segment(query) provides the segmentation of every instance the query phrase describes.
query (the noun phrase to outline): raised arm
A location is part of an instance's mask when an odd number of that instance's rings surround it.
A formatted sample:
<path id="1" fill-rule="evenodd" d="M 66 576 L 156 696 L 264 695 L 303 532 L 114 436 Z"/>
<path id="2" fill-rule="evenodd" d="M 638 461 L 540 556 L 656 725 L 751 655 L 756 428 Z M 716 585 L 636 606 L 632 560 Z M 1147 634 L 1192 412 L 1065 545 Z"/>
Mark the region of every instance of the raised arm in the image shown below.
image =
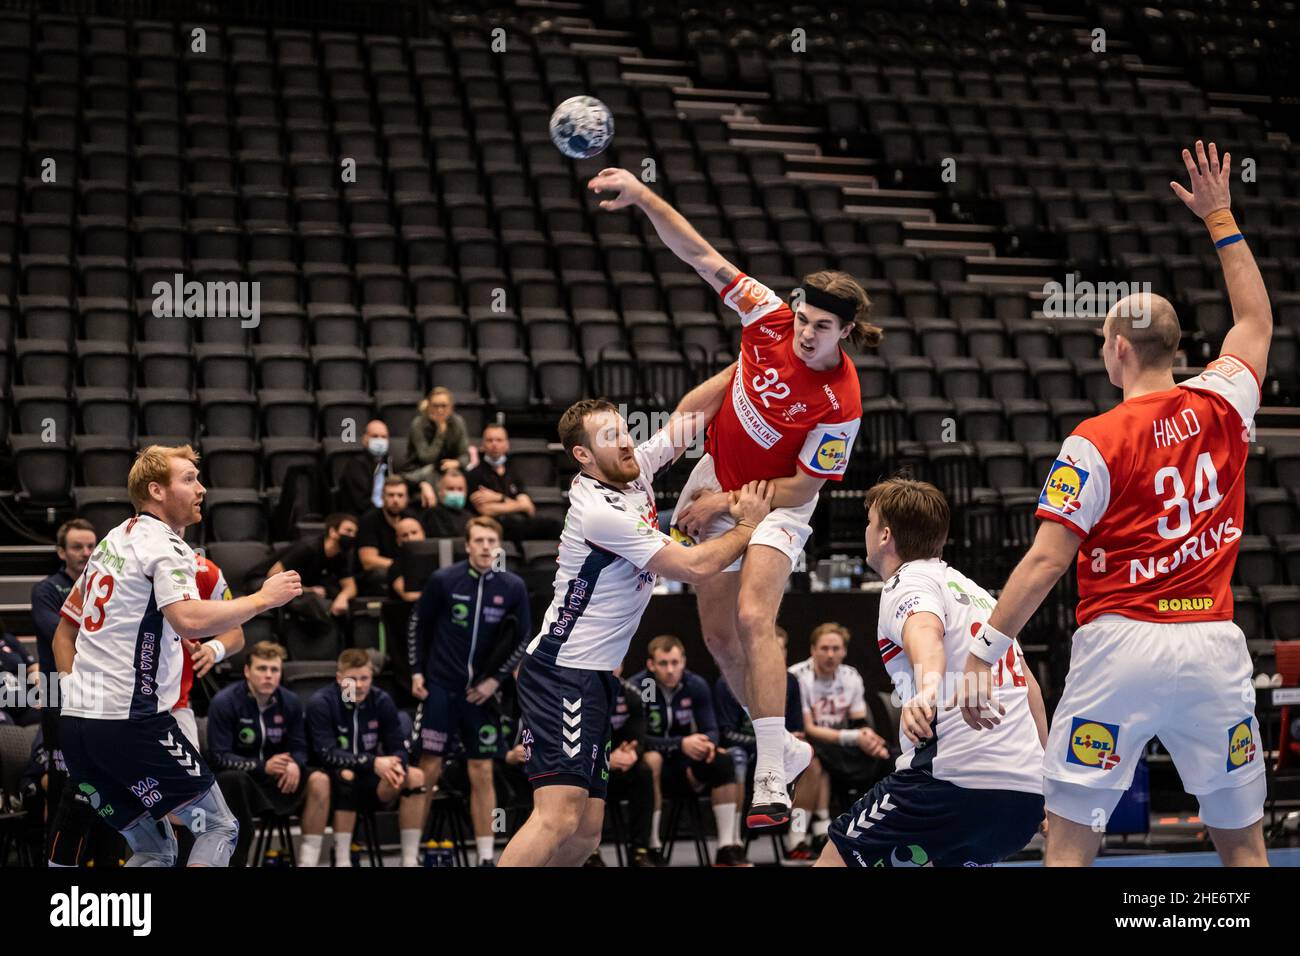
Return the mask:
<path id="1" fill-rule="evenodd" d="M 1230 183 L 1231 155 L 1225 152 L 1221 163 L 1215 142 L 1209 144 L 1208 157 L 1203 142 L 1198 140 L 1195 145 L 1195 156 L 1185 148 L 1182 156 L 1190 177 L 1191 192 L 1174 181 L 1170 185 L 1174 192 L 1206 225 L 1217 248 L 1233 312 L 1234 325 L 1226 334 L 1220 354 L 1235 355 L 1251 366 L 1261 382 L 1266 373 L 1273 326 L 1270 301 L 1259 268 L 1230 211 Z"/>
<path id="2" fill-rule="evenodd" d="M 680 259 L 692 268 L 718 292 L 739 275 L 739 270 L 719 254 L 670 204 L 653 192 L 630 172 L 619 168 L 606 168 L 588 182 L 588 188 L 593 192 L 615 192 L 616 197 L 600 201 L 600 208 L 611 211 L 635 205 L 645 213 L 662 241 Z"/>

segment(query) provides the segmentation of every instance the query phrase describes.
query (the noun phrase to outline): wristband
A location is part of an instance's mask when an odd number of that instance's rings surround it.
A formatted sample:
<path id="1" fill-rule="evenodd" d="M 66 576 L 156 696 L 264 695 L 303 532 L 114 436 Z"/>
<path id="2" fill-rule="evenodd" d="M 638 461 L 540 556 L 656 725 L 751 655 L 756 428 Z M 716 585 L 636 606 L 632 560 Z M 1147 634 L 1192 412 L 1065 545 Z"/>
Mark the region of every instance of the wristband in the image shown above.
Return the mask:
<path id="1" fill-rule="evenodd" d="M 213 638 L 205 642 L 203 646 L 213 649 L 215 657 L 214 664 L 222 662 L 226 655 L 226 647 L 220 640 Z"/>
<path id="2" fill-rule="evenodd" d="M 745 527 L 753 530 L 757 530 L 757 525 L 751 524 L 746 521 L 740 520 L 736 522 L 738 527 Z"/>
<path id="3" fill-rule="evenodd" d="M 1230 210 L 1226 207 L 1213 211 L 1205 217 L 1204 221 L 1216 248 L 1236 242 L 1244 238 L 1240 231 Z"/>
<path id="4" fill-rule="evenodd" d="M 839 741 L 842 746 L 854 748 L 859 746 L 859 731 L 855 729 L 849 729 L 839 731 Z"/>
<path id="5" fill-rule="evenodd" d="M 969 649 L 970 653 L 985 663 L 991 666 L 1003 658 L 1013 642 L 1013 638 L 1001 632 L 985 622 L 974 627 Z"/>

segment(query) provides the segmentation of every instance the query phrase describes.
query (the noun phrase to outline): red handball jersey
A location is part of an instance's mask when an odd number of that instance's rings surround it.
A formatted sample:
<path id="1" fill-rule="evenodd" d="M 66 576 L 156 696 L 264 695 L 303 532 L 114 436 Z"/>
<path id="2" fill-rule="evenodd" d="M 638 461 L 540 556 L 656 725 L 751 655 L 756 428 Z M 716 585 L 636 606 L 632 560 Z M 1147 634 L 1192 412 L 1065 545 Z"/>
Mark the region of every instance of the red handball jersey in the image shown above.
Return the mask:
<path id="1" fill-rule="evenodd" d="M 741 348 L 737 368 L 733 375 L 730 394 L 708 429 L 704 448 L 712 457 L 721 489 L 732 491 L 751 481 L 790 476 L 797 467 L 816 477 L 842 481 L 859 427 L 862 407 L 856 367 L 845 353 L 834 369 L 816 372 L 794 354 L 794 313 L 772 290 L 743 273 L 719 292 L 724 302 L 739 314 L 742 322 Z"/>
<path id="2" fill-rule="evenodd" d="M 1251 425 L 1262 400 L 1260 386 L 1251 367 L 1237 357 L 1225 354 L 1209 364 L 1203 373 L 1172 389 L 1130 399 L 1103 414 L 1084 421 L 1064 443 L 1039 497 L 1037 517 L 1062 523 L 1084 539 L 1076 562 L 1080 596 L 1077 612 L 1079 625 L 1107 612 L 1151 622 L 1231 620 L 1233 607 L 1230 583 L 1243 530 L 1244 479 Z"/>
<path id="3" fill-rule="evenodd" d="M 196 573 L 195 577 L 200 600 L 208 600 L 217 597 L 224 600 L 231 600 L 232 594 L 221 571 L 217 565 L 202 555 L 196 555 Z M 186 646 L 183 650 L 183 666 L 181 675 L 179 696 L 172 710 L 190 707 L 188 697 L 194 681 L 194 668 L 191 660 L 190 647 Z"/>

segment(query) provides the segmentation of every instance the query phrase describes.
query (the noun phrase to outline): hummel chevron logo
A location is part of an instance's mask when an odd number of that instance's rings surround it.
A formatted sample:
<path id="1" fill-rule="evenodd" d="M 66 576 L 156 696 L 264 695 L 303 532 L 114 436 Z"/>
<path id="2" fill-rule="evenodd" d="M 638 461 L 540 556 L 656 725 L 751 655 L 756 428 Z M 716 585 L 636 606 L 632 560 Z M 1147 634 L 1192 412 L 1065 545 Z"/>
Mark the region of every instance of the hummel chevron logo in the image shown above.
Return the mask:
<path id="1" fill-rule="evenodd" d="M 563 735 L 567 741 L 576 741 L 580 739 L 581 735 L 580 729 L 572 729 L 565 728 L 563 731 Z"/>
<path id="2" fill-rule="evenodd" d="M 846 829 L 846 835 L 851 838 L 856 836 L 864 830 L 874 827 L 874 821 L 882 820 L 885 812 L 897 808 L 890 802 L 888 792 L 878 801 L 874 802 L 870 810 L 864 809 L 855 820 L 851 820 Z"/>
<path id="3" fill-rule="evenodd" d="M 578 726 L 581 722 L 581 714 L 564 714 L 563 717 L 564 723 L 569 726 Z"/>
<path id="4" fill-rule="evenodd" d="M 184 748 L 177 743 L 170 731 L 165 738 L 157 741 L 167 749 L 168 754 L 174 757 L 180 757 L 185 754 Z"/>
<path id="5" fill-rule="evenodd" d="M 175 758 L 182 768 L 186 770 L 188 775 L 197 777 L 201 775 L 202 769 L 190 754 L 187 754 L 183 746 L 176 741 L 173 735 L 169 732 L 165 738 L 158 741 L 166 750 L 169 755 Z"/>
<path id="6" fill-rule="evenodd" d="M 581 698 L 571 702 L 568 699 L 562 698 L 562 702 L 565 709 L 575 713 L 580 710 L 582 702 Z"/>

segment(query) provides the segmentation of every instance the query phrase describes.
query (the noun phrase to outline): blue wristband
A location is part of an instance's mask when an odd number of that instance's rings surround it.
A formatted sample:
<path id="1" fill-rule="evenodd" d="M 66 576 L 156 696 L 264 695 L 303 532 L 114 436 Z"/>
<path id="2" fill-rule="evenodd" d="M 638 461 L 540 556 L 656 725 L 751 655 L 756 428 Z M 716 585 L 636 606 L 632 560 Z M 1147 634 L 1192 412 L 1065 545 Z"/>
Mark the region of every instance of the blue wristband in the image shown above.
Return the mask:
<path id="1" fill-rule="evenodd" d="M 1223 238 L 1215 242 L 1216 249 L 1244 240 L 1244 235 L 1240 233 L 1236 233 L 1234 234 Z"/>

